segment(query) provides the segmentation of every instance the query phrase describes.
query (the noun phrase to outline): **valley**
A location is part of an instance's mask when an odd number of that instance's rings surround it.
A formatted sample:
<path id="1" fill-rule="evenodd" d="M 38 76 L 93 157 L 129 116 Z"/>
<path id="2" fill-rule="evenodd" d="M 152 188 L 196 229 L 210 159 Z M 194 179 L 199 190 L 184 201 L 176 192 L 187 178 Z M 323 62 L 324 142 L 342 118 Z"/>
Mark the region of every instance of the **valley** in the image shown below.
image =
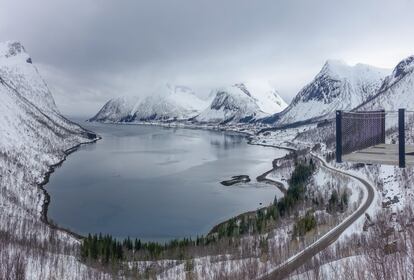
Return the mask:
<path id="1" fill-rule="evenodd" d="M 51 92 L 22 44 L 11 41 L 0 44 L 0 126 L 2 134 L 0 141 L 0 246 L 0 278 L 9 279 L 10 273 L 29 275 L 34 279 L 182 279 L 319 279 L 328 279 L 339 270 L 353 279 L 381 275 L 381 279 L 392 279 L 391 270 L 401 279 L 411 279 L 409 269 L 413 264 L 411 255 L 414 237 L 412 229 L 413 168 L 359 163 L 335 162 L 335 129 L 334 118 L 336 110 L 396 110 L 402 107 L 413 111 L 410 93 L 413 89 L 414 61 L 411 56 L 401 60 L 392 71 L 361 64 L 350 66 L 343 62 L 328 60 L 312 80 L 302 88 L 288 106 L 274 88 L 254 92 L 247 83 L 236 83 L 226 87 L 213 88 L 208 98 L 202 98 L 189 87 L 168 84 L 147 96 L 113 97 L 88 122 L 78 119 L 71 121 L 59 112 Z M 392 143 L 397 137 L 396 125 L 386 125 L 385 140 Z M 407 143 L 414 143 L 414 135 L 410 129 L 405 136 Z M 407 118 L 407 125 L 412 126 L 414 119 Z"/>

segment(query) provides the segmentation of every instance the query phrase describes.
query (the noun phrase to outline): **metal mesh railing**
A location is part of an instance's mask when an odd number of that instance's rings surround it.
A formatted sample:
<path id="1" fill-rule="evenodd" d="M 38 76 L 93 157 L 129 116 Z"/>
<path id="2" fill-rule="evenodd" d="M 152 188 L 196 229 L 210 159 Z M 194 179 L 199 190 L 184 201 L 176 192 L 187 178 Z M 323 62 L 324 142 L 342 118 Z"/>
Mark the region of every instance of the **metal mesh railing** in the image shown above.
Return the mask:
<path id="1" fill-rule="evenodd" d="M 370 111 L 368 112 L 342 112 L 342 154 L 347 154 L 380 144 L 385 143 L 385 118 L 386 114 L 385 111 Z"/>
<path id="2" fill-rule="evenodd" d="M 398 163 L 400 167 L 405 167 L 406 161 L 406 155 L 405 134 L 407 128 L 410 128 L 409 134 L 411 134 L 411 124 L 406 128 L 406 112 L 412 113 L 412 111 L 406 111 L 404 108 L 397 111 L 383 111 L 385 110 L 373 111 L 347 112 L 341 111 L 336 111 L 336 156 L 337 162 L 342 162 L 342 155 L 344 155 L 359 151 L 367 155 L 371 154 L 376 156 L 376 161 L 384 160 L 389 163 L 394 161 L 390 158 L 394 153 L 395 145 L 397 146 L 396 161 L 398 158 Z M 386 132 L 392 136 L 390 145 L 386 145 L 366 150 L 365 149 L 381 144 L 385 144 L 386 136 Z M 412 115 L 407 123 L 414 119 Z M 376 149 L 384 149 L 384 152 L 380 152 Z M 356 158 L 363 160 L 360 156 Z M 386 128 L 386 118 L 388 123 Z M 371 163 L 373 159 L 371 156 Z"/>

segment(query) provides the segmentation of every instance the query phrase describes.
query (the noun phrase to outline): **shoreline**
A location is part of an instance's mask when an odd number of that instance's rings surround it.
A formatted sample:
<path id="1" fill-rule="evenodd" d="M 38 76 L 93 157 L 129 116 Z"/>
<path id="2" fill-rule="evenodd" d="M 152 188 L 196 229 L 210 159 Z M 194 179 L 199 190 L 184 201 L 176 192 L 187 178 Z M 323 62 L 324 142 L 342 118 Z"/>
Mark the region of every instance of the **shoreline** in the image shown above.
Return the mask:
<path id="1" fill-rule="evenodd" d="M 64 151 L 64 157 L 60 161 L 55 164 L 51 165 L 48 170 L 45 174 L 43 181 L 36 185 L 42 192 L 44 196 L 42 207 L 40 220 L 52 229 L 62 231 L 70 235 L 78 240 L 80 240 L 86 237 L 76 232 L 66 228 L 62 227 L 55 223 L 50 221 L 47 214 L 49 205 L 51 200 L 51 196 L 50 195 L 45 188 L 45 186 L 49 181 L 50 177 L 58 167 L 62 165 L 69 155 L 77 151 L 80 147 L 84 145 L 95 143 L 103 138 L 94 133 L 96 139 L 86 142 L 82 142 Z"/>
<path id="2" fill-rule="evenodd" d="M 230 132 L 240 134 L 242 134 L 247 137 L 255 135 L 260 129 L 256 131 L 245 131 L 249 129 L 247 128 L 243 131 L 237 130 L 237 128 L 229 127 L 225 127 L 218 125 L 208 125 L 179 122 L 169 122 L 171 123 L 165 122 L 109 122 L 91 121 L 87 120 L 83 122 L 102 124 L 109 125 L 120 125 L 131 126 L 135 125 L 140 126 L 152 126 L 164 128 L 188 129 L 193 130 L 205 130 L 209 131 Z M 243 126 L 238 127 L 240 128 L 244 128 Z"/>
<path id="3" fill-rule="evenodd" d="M 56 169 L 62 165 L 69 155 L 77 151 L 81 146 L 95 143 L 103 138 L 94 132 L 92 132 L 95 136 L 94 140 L 80 143 L 64 151 L 64 158 L 55 164 L 51 165 L 46 173 L 42 182 L 37 185 L 39 189 L 43 192 L 44 196 L 41 213 L 41 221 L 51 228 L 57 230 L 62 231 L 70 235 L 80 241 L 86 237 L 72 230 L 60 226 L 53 221 L 50 221 L 47 214 L 49 205 L 51 200 L 51 197 L 44 186 L 49 182 L 50 177 Z M 297 149 L 286 147 L 256 143 L 253 144 L 250 137 L 255 134 L 244 131 L 239 131 L 231 129 L 227 129 L 216 127 L 209 127 L 205 126 L 195 127 L 190 127 L 185 125 L 179 126 L 180 125 L 175 126 L 165 125 L 154 123 L 115 123 L 107 122 L 109 123 L 95 122 L 100 124 L 121 125 L 135 125 L 156 126 L 166 128 L 178 128 L 187 129 L 206 130 L 228 132 L 242 134 L 246 139 L 248 145 L 256 145 L 266 147 L 270 147 L 278 149 L 284 149 L 293 152 Z M 286 190 L 282 183 L 266 178 L 267 175 L 275 169 L 273 165 L 274 158 L 272 161 L 272 168 L 255 178 L 257 181 L 267 183 L 275 186 L 284 194 L 286 194 Z M 206 234 L 207 237 L 215 228 L 233 218 L 231 217 L 213 226 Z M 243 212 L 235 216 L 237 217 L 254 212 L 256 210 L 252 210 Z M 186 238 L 185 236 L 178 239 Z M 91 132 L 89 130 L 85 129 L 86 131 Z"/>

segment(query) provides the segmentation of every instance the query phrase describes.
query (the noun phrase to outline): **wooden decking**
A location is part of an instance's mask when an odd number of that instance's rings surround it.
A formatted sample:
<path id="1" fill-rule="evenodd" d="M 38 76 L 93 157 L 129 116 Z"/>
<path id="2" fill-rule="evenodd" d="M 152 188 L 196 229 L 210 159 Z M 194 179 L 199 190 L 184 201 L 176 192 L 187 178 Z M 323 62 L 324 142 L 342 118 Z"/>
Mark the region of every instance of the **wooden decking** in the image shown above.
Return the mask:
<path id="1" fill-rule="evenodd" d="M 399 162 L 398 144 L 380 144 L 365 149 L 341 156 L 344 162 L 351 162 L 371 164 L 396 165 L 398 166 Z M 406 145 L 405 148 L 406 156 L 405 160 L 407 165 L 414 165 L 414 145 Z"/>

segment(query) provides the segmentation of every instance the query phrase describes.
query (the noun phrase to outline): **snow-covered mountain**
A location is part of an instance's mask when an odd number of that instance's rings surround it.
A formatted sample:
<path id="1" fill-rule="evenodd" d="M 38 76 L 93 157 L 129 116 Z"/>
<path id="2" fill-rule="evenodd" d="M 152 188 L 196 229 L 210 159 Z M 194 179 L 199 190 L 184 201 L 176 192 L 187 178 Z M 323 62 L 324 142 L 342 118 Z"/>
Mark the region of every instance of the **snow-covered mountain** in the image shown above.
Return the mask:
<path id="1" fill-rule="evenodd" d="M 258 99 L 253 96 L 244 84 L 240 83 L 235 85 L 215 90 L 215 97 L 210 105 L 195 118 L 194 121 L 202 123 L 218 123 L 222 124 L 227 123 L 246 123 L 251 122 L 269 115 L 262 110 L 258 104 Z"/>
<path id="2" fill-rule="evenodd" d="M 117 97 L 109 100 L 100 110 L 96 115 L 88 121 L 109 122 L 118 122 L 121 120 L 125 119 L 133 114 L 134 109 L 139 100 L 139 98 L 122 96 L 123 97 Z"/>
<path id="3" fill-rule="evenodd" d="M 45 225 L 45 204 L 49 199 L 39 186 L 47 177 L 52 165 L 56 165 L 66 157 L 65 151 L 82 143 L 96 140 L 96 135 L 84 129 L 61 116 L 58 111 L 52 96 L 47 86 L 21 44 L 17 42 L 0 43 L 0 200 L 0 232 L 9 237 L 1 243 L 1 250 L 0 263 L 4 263 L 5 258 L 19 254 L 23 264 L 25 279 L 40 279 L 78 274 L 77 278 L 71 276 L 67 279 L 82 279 L 76 271 L 84 265 L 77 261 L 75 256 L 64 253 L 47 246 L 37 247 L 21 241 L 31 239 L 31 244 L 50 244 L 59 242 L 60 246 L 74 246 L 79 243 L 72 236 Z M 52 264 L 68 264 L 57 266 Z M 45 274 L 38 272 L 43 270 Z M 72 266 L 76 267 L 75 271 Z"/>
<path id="4" fill-rule="evenodd" d="M 278 91 L 274 88 L 270 86 L 270 84 L 263 82 L 258 82 L 254 83 L 248 82 L 241 85 L 248 89 L 251 95 L 255 100 L 257 104 L 263 112 L 270 114 L 274 114 L 280 112 L 285 109 L 288 105 L 287 104 L 280 95 Z"/>
<path id="5" fill-rule="evenodd" d="M 357 64 L 354 66 L 350 66 L 341 61 L 332 60 L 328 60 L 312 82 L 305 86 L 297 95 L 289 106 L 284 111 L 264 120 L 267 122 L 273 123 L 277 125 L 281 125 L 309 120 L 310 119 L 318 118 L 333 117 L 335 110 L 350 110 L 369 99 L 377 93 L 389 71 L 386 69 L 382 69 L 363 64 Z"/>
<path id="6" fill-rule="evenodd" d="M 1 133 L 0 142 L 0 153 L 16 159 L 16 161 L 25 166 L 31 166 L 34 174 L 38 168 L 33 167 L 43 163 L 43 168 L 49 168 L 45 165 L 55 162 L 59 156 L 64 156 L 62 151 L 96 136 L 92 133 L 86 131 L 78 125 L 61 116 L 57 109 L 50 91 L 22 45 L 18 42 L 6 42 L 0 44 L 0 129 Z M 49 155 L 40 157 L 34 156 L 42 152 Z"/>
<path id="7" fill-rule="evenodd" d="M 0 44 L 0 75 L 3 79 L 6 82 L 16 89 L 20 94 L 42 110 L 49 111 L 57 111 L 55 103 L 50 91 L 45 82 L 40 75 L 37 68 L 32 63 L 32 59 L 26 52 L 23 46 L 18 42 L 9 41 Z"/>
<path id="8" fill-rule="evenodd" d="M 414 56 L 410 56 L 397 64 L 392 73 L 392 74 L 386 77 L 377 94 L 361 105 L 356 109 L 363 110 L 374 110 L 378 109 L 393 110 L 397 110 L 400 108 L 404 108 L 412 110 L 414 109 Z"/>
<path id="9" fill-rule="evenodd" d="M 111 122 L 130 122 L 153 121 L 170 121 L 191 120 L 194 122 L 206 123 L 249 122 L 283 110 L 287 105 L 277 92 L 269 86 L 254 86 L 254 92 L 243 83 L 239 83 L 232 86 L 218 89 L 212 91 L 207 99 L 203 99 L 196 95 L 190 88 L 183 86 L 172 86 L 168 84 L 164 87 L 160 88 L 151 95 L 145 98 L 140 99 L 136 97 L 134 98 L 120 97 L 112 99 L 105 104 L 102 108 L 90 121 Z"/>
<path id="10" fill-rule="evenodd" d="M 191 118 L 199 114 L 201 110 L 207 106 L 206 102 L 198 97 L 196 95 L 190 88 L 183 86 L 174 86 L 168 85 L 159 90 L 154 94 L 146 98 L 137 105 L 129 121 L 164 120 L 162 121 L 171 120 L 183 120 Z"/>
<path id="11" fill-rule="evenodd" d="M 199 114 L 207 105 L 207 101 L 200 99 L 190 88 L 183 86 L 173 86 L 168 84 L 164 87 L 160 88 L 151 95 L 143 99 L 122 97 L 113 99 L 106 103 L 104 106 L 90 121 L 124 122 L 145 121 L 159 121 L 184 120 L 192 118 Z"/>

